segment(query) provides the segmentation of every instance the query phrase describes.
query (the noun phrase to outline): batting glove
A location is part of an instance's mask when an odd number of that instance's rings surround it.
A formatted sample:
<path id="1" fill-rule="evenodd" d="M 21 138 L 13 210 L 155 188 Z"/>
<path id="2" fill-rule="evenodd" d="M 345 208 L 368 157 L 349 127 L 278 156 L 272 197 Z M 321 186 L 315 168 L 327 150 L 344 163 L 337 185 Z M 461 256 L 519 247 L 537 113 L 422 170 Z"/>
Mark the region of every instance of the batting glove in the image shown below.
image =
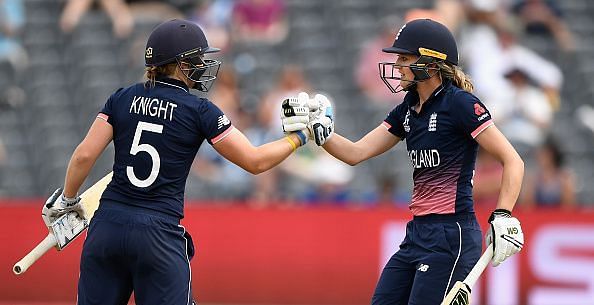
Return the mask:
<path id="1" fill-rule="evenodd" d="M 304 92 L 299 93 L 297 98 L 292 97 L 284 99 L 282 103 L 281 115 L 282 127 L 284 133 L 288 133 L 301 130 L 306 129 L 309 122 L 309 114 L 310 110 L 309 106 L 310 102 L 309 95 Z"/>
<path id="2" fill-rule="evenodd" d="M 82 215 L 82 209 L 80 203 L 80 197 L 68 198 L 63 195 L 62 188 L 58 188 L 46 201 L 42 209 L 42 218 L 46 226 L 50 226 L 55 220 L 64 214 L 73 211 L 77 212 L 80 215 Z"/>
<path id="3" fill-rule="evenodd" d="M 317 145 L 320 146 L 326 143 L 326 141 L 330 138 L 334 131 L 334 119 L 333 108 L 331 103 L 327 97 L 321 94 L 316 94 L 314 98 L 314 104 L 316 104 L 318 109 L 310 114 L 310 121 L 308 125 L 308 129 L 310 130 L 312 139 L 314 139 Z"/>
<path id="4" fill-rule="evenodd" d="M 492 243 L 494 254 L 492 260 L 492 265 L 495 267 L 512 255 L 517 253 L 522 249 L 524 242 L 524 235 L 518 219 L 512 216 L 510 211 L 503 209 L 496 209 L 489 218 L 490 228 L 485 237 L 485 241 L 488 247 Z"/>

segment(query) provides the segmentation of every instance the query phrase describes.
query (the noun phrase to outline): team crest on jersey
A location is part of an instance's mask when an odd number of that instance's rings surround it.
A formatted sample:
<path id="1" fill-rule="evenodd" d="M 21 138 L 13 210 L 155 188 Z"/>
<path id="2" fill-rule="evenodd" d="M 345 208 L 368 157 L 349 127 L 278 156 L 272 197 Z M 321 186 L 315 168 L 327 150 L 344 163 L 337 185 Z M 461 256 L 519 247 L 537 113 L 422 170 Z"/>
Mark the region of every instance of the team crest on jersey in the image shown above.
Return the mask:
<path id="1" fill-rule="evenodd" d="M 227 125 L 230 124 L 230 120 L 224 114 L 220 116 L 219 115 L 218 121 L 218 125 L 217 129 L 221 129 L 222 127 Z"/>
<path id="2" fill-rule="evenodd" d="M 409 119 L 410 114 L 410 110 L 408 110 L 405 116 L 404 123 L 403 122 L 403 127 L 405 131 L 406 132 L 410 132 Z"/>
<path id="3" fill-rule="evenodd" d="M 435 112 L 431 114 L 430 117 L 428 125 L 428 131 L 436 131 L 437 127 L 437 112 L 436 114 Z"/>

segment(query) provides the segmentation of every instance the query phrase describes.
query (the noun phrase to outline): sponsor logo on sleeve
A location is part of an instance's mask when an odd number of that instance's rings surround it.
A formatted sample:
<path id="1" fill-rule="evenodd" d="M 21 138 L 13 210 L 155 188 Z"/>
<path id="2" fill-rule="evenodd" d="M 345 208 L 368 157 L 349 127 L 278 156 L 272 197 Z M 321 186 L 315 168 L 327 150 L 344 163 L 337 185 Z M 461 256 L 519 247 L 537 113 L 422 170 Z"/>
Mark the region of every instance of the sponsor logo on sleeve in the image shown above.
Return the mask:
<path id="1" fill-rule="evenodd" d="M 222 127 L 230 124 L 230 120 L 224 114 L 220 116 L 219 115 L 218 121 L 218 125 L 217 129 L 221 129 Z"/>

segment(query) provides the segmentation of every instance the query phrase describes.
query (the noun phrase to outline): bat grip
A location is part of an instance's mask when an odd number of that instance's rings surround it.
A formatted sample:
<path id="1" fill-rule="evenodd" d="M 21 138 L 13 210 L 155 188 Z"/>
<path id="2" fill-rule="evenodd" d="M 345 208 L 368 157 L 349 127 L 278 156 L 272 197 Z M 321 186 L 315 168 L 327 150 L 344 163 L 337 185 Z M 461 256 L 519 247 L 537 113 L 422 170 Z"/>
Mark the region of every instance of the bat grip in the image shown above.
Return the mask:
<path id="1" fill-rule="evenodd" d="M 15 264 L 13 268 L 13 272 L 17 275 L 24 273 L 29 267 L 51 248 L 56 246 L 57 244 L 55 237 L 50 233 L 32 250 L 28 254 Z"/>
<path id="2" fill-rule="evenodd" d="M 493 246 L 490 244 L 467 276 L 463 282 L 467 284 L 469 287 L 473 287 L 477 280 L 485 269 L 491 260 L 493 256 Z"/>

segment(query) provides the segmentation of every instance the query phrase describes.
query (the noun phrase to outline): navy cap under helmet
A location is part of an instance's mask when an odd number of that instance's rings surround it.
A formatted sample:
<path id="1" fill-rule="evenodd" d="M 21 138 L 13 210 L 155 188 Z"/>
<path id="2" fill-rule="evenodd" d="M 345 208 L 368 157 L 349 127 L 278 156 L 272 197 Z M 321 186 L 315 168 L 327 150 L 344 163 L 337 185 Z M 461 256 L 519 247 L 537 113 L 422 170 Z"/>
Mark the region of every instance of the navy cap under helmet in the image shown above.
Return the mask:
<path id="1" fill-rule="evenodd" d="M 398 33 L 392 47 L 381 49 L 385 52 L 390 53 L 422 55 L 444 60 L 454 65 L 458 65 L 458 51 L 455 39 L 447 27 L 440 23 L 430 19 L 416 19 L 405 24 Z"/>
<path id="2" fill-rule="evenodd" d="M 185 57 L 193 57 L 199 54 L 218 52 L 220 49 L 209 47 L 205 34 L 199 26 L 194 23 L 184 20 L 174 19 L 161 24 L 154 29 L 150 35 L 147 42 L 145 52 L 145 66 L 159 66 L 174 62 L 178 59 L 182 59 Z"/>

